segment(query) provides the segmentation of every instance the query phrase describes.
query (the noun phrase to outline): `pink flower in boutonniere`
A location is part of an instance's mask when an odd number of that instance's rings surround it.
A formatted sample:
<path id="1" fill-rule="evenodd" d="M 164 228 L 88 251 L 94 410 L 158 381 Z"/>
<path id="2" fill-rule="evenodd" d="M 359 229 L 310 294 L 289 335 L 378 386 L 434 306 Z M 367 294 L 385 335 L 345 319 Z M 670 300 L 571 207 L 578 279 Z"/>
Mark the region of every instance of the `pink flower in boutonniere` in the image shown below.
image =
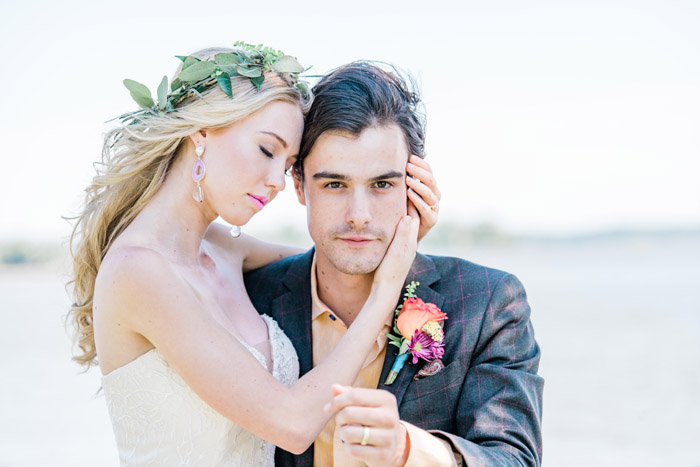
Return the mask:
<path id="1" fill-rule="evenodd" d="M 405 301 L 396 309 L 396 317 L 393 330 L 395 334 L 387 334 L 391 344 L 397 346 L 400 350 L 384 385 L 392 384 L 410 354 L 413 358 L 411 363 L 416 364 L 420 358 L 429 362 L 441 359 L 444 354 L 444 334 L 442 323 L 448 317 L 434 303 L 426 303 L 415 295 L 415 290 L 420 283 L 412 282 L 406 286 Z"/>
<path id="2" fill-rule="evenodd" d="M 435 341 L 430 336 L 423 332 L 416 330 L 408 346 L 409 351 L 413 357 L 412 363 L 416 364 L 419 358 L 428 361 L 442 357 L 444 350 L 441 343 Z"/>

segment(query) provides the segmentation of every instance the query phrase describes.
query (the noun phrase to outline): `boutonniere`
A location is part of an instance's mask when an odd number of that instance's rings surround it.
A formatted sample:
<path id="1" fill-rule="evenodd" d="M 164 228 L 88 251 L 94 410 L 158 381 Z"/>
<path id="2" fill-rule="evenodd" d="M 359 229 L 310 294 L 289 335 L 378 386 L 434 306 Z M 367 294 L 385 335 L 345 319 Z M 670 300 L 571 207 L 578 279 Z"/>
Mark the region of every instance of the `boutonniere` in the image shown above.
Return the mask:
<path id="1" fill-rule="evenodd" d="M 405 300 L 396 308 L 393 332 L 387 334 L 391 345 L 399 347 L 399 352 L 389 373 L 384 384 L 391 385 L 395 380 L 410 355 L 414 365 L 421 359 L 430 362 L 436 362 L 431 366 L 442 367 L 440 360 L 444 353 L 443 343 L 444 339 L 443 322 L 447 317 L 434 303 L 426 303 L 415 295 L 415 290 L 421 283 L 413 281 L 406 286 Z"/>

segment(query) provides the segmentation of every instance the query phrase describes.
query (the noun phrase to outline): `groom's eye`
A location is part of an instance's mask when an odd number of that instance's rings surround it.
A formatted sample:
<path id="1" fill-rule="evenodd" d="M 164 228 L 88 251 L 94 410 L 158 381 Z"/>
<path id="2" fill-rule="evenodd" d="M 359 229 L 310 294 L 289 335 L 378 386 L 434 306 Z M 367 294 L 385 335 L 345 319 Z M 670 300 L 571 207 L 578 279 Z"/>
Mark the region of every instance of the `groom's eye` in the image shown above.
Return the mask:
<path id="1" fill-rule="evenodd" d="M 389 188 L 393 186 L 393 183 L 392 183 L 388 181 L 379 181 L 375 183 L 374 186 L 378 188 Z"/>
<path id="2" fill-rule="evenodd" d="M 325 187 L 330 188 L 334 188 L 334 189 L 343 187 L 341 186 L 343 185 L 339 182 L 335 181 L 334 182 L 330 182 L 325 185 Z"/>

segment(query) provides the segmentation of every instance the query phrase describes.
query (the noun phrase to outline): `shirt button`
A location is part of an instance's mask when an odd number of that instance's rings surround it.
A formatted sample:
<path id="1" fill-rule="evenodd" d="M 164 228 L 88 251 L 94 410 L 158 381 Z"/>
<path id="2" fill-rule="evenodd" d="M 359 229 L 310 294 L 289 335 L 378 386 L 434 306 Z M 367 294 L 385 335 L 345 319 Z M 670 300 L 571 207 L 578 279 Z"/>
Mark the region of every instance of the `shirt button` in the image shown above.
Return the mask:
<path id="1" fill-rule="evenodd" d="M 334 315 L 330 314 L 329 315 L 330 319 L 334 321 L 336 320 L 336 317 Z"/>

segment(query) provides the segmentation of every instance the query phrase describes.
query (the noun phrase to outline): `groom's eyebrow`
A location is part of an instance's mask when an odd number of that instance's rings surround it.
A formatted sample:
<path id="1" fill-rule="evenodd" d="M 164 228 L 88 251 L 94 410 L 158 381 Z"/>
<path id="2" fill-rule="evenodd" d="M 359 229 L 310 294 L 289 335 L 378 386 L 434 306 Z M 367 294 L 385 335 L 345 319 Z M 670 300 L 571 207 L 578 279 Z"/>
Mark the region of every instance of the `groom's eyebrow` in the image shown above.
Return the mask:
<path id="1" fill-rule="evenodd" d="M 391 171 L 384 174 L 374 177 L 369 180 L 370 184 L 378 181 L 394 179 L 401 178 L 405 178 L 406 174 L 401 172 L 395 171 Z"/>
<path id="2" fill-rule="evenodd" d="M 336 173 L 324 171 L 320 171 L 313 175 L 312 179 L 329 179 L 347 181 L 351 179 L 347 175 Z M 368 180 L 369 183 L 372 183 L 383 180 L 387 180 L 400 178 L 404 178 L 406 174 L 401 172 L 395 171 L 392 171 L 373 177 Z"/>
<path id="3" fill-rule="evenodd" d="M 319 172 L 318 172 L 313 175 L 313 179 L 328 179 L 341 180 L 345 181 L 349 180 L 349 177 L 345 175 L 331 172 L 323 171 Z"/>

